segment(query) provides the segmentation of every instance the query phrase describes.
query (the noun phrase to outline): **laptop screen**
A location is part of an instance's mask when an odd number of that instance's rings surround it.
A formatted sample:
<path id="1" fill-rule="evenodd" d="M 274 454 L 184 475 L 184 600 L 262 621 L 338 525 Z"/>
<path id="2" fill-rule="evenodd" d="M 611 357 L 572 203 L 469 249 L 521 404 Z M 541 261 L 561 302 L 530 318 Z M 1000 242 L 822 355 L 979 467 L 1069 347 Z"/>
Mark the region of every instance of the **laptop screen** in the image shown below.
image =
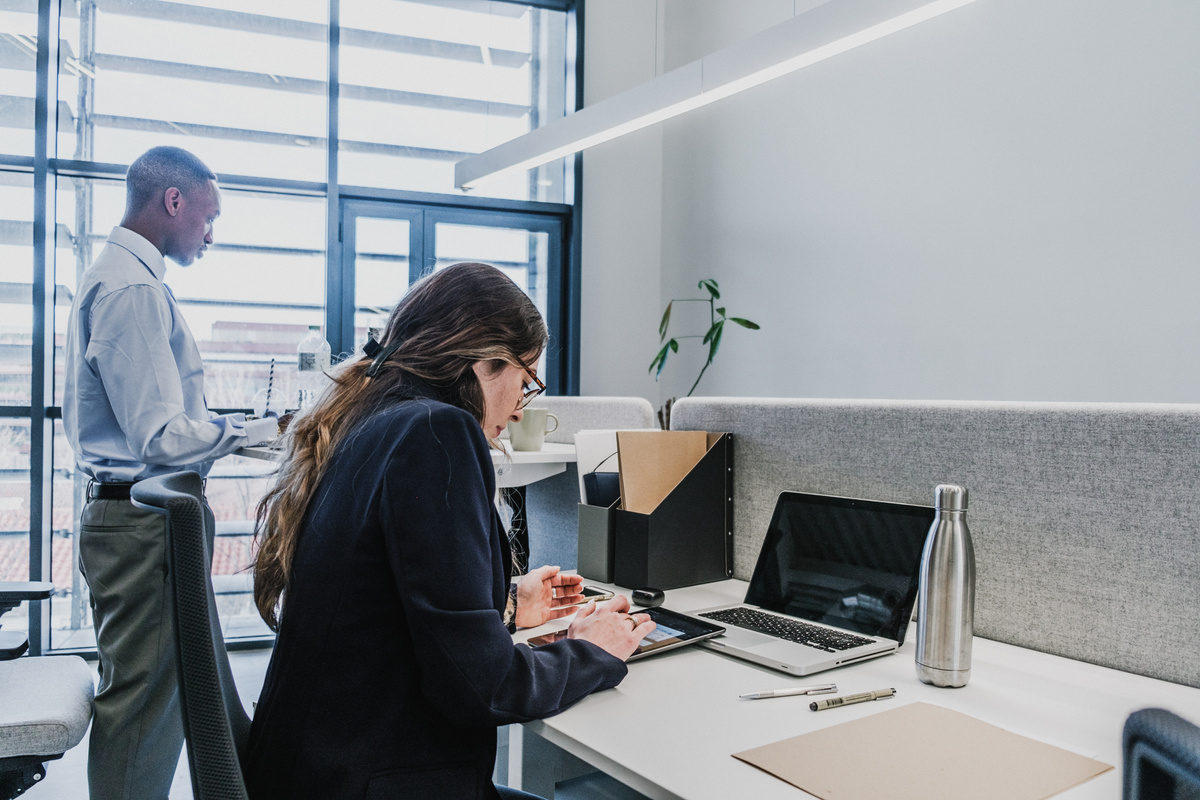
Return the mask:
<path id="1" fill-rule="evenodd" d="M 779 497 L 745 600 L 748 604 L 869 635 L 902 641 L 915 603 L 922 549 L 935 515 L 934 507 L 874 501 L 785 491 Z"/>

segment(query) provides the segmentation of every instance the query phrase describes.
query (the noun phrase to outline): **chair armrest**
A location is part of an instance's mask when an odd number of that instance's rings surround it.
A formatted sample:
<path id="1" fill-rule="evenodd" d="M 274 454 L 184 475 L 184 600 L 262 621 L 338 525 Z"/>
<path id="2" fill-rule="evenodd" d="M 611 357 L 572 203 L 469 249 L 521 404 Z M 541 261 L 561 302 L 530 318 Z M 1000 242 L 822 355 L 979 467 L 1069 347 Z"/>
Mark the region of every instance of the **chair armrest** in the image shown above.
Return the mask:
<path id="1" fill-rule="evenodd" d="M 1124 796 L 1127 800 L 1145 800 L 1167 797 L 1191 797 L 1200 791 L 1200 728 L 1165 709 L 1149 708 L 1135 712 L 1128 718 L 1123 732 Z M 1185 786 L 1190 793 L 1181 791 Z"/>
<path id="2" fill-rule="evenodd" d="M 0 617 L 27 600 L 44 600 L 50 597 L 54 589 L 53 582 L 0 582 Z M 27 636 L 18 632 L 0 633 L 0 660 L 9 660 L 21 656 L 28 648 Z"/>
<path id="3" fill-rule="evenodd" d="M 0 582 L 0 616 L 27 600 L 44 600 L 50 597 L 54 589 L 53 583 L 44 581 L 40 582 Z"/>

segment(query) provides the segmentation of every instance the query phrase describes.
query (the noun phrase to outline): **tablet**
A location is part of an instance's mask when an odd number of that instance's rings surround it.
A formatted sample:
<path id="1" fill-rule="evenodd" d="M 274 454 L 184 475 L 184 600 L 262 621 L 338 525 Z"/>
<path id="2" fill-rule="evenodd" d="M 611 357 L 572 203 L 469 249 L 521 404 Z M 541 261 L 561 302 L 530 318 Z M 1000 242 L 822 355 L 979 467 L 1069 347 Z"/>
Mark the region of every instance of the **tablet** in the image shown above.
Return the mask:
<path id="1" fill-rule="evenodd" d="M 725 628 L 710 621 L 689 616 L 660 607 L 644 609 L 633 609 L 633 613 L 646 613 L 656 624 L 656 629 L 644 638 L 628 661 L 632 661 L 643 657 L 717 636 L 725 632 Z M 531 646 L 540 646 L 552 643 L 566 637 L 566 630 L 563 630 L 531 638 L 526 642 Z"/>

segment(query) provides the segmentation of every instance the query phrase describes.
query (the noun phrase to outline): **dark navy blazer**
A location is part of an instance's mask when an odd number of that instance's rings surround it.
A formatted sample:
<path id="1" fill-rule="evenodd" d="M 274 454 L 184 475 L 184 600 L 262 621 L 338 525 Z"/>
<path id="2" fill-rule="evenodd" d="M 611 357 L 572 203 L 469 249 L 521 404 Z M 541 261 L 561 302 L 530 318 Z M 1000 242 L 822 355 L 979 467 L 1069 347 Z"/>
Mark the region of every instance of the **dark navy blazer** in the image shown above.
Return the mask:
<path id="1" fill-rule="evenodd" d="M 514 644 L 502 618 L 508 592 L 511 563 L 509 545 L 494 506 L 495 475 L 486 440 L 478 422 L 464 410 L 419 396 L 373 415 L 343 441 L 319 485 L 302 526 L 279 633 L 253 723 L 245 771 L 251 800 L 422 798 L 492 798 L 497 726 L 556 714 L 594 691 L 615 686 L 626 674 L 626 664 L 590 643 L 571 639 L 536 649 Z"/>

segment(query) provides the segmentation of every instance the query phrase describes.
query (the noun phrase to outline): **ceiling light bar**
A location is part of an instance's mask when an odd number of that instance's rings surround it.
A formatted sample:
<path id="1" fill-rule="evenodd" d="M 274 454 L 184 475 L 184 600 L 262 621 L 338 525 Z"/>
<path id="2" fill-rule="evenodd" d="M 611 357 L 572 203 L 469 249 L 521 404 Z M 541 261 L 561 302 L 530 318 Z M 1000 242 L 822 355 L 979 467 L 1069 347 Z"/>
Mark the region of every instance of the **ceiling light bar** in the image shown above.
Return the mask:
<path id="1" fill-rule="evenodd" d="M 968 0 L 833 0 L 787 21 L 624 92 L 601 101 L 491 149 L 458 162 L 455 167 L 455 187 L 469 189 L 480 182 L 524 171 L 657 123 L 798 70 L 974 2 Z"/>

